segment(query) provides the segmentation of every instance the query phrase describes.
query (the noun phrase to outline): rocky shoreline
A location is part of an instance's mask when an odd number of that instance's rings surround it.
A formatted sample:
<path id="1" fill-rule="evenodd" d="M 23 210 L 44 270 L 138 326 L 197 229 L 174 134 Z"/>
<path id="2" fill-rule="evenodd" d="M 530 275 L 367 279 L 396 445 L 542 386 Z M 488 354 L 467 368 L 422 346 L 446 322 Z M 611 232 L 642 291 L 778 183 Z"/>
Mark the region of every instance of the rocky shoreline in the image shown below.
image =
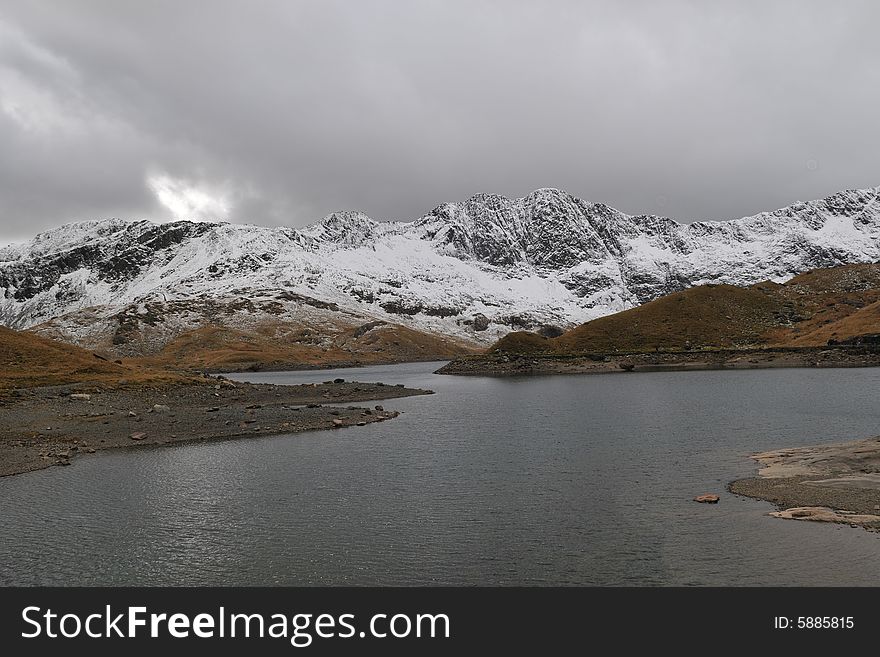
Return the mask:
<path id="1" fill-rule="evenodd" d="M 758 476 L 735 481 L 729 484 L 728 488 L 731 493 L 772 502 L 779 510 L 770 514 L 782 518 L 840 523 L 880 531 L 880 437 L 851 442 L 762 452 L 751 456 L 761 465 Z"/>
<path id="2" fill-rule="evenodd" d="M 364 425 L 397 417 L 399 413 L 379 405 L 367 407 L 337 405 L 428 394 L 432 391 L 375 383 L 346 382 L 341 379 L 320 384 L 290 385 L 253 384 L 230 381 L 222 377 L 206 377 L 200 383 L 108 389 L 91 384 L 18 389 L 0 399 L 0 477 L 55 466 L 69 465 L 75 458 L 101 450 L 202 440 L 218 440 Z"/>
<path id="3" fill-rule="evenodd" d="M 521 354 L 500 352 L 458 358 L 438 369 L 436 374 L 488 376 L 542 375 L 551 374 L 590 374 L 663 371 L 821 367 L 827 368 L 880 366 L 880 350 L 863 347 L 837 347 L 737 349 L 725 349 L 671 352 L 626 353 L 603 353 L 566 356 Z"/>

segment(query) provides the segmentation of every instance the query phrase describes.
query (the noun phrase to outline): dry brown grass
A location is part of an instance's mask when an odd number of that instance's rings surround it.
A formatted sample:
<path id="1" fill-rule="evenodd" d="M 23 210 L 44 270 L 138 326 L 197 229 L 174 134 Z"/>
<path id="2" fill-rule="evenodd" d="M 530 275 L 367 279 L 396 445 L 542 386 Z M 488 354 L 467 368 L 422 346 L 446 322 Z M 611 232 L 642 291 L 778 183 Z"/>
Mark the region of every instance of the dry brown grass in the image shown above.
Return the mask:
<path id="1" fill-rule="evenodd" d="M 797 346 L 820 346 L 828 344 L 829 340 L 844 341 L 880 332 L 879 312 L 876 305 L 880 300 L 880 264 L 868 264 L 815 270 L 793 278 L 783 286 L 778 286 L 772 293 L 798 312 L 798 321 L 778 327 L 766 335 L 769 343 Z"/>
<path id="2" fill-rule="evenodd" d="M 186 381 L 185 377 L 171 372 L 134 365 L 123 365 L 104 359 L 88 351 L 26 332 L 19 332 L 0 326 L 0 390 L 17 388 L 90 382 L 110 386 L 169 383 Z"/>
<path id="3" fill-rule="evenodd" d="M 697 348 L 705 346 L 743 346 L 755 343 L 766 330 L 775 324 L 779 305 L 764 294 L 755 290 L 725 285 L 697 287 L 663 297 L 640 307 L 595 320 L 574 329 L 556 340 L 559 349 L 567 350 L 608 352 L 616 349 L 622 351 L 641 349 L 647 350 Z"/>
<path id="4" fill-rule="evenodd" d="M 474 352 L 472 346 L 451 339 L 419 332 L 402 326 L 388 324 L 374 329 L 358 336 L 353 328 L 333 336 L 332 340 L 303 339 L 303 331 L 286 332 L 282 326 L 271 327 L 250 331 L 214 326 L 210 326 L 183 333 L 169 343 L 155 356 L 140 358 L 136 362 L 157 367 L 191 370 L 225 371 L 247 369 L 274 369 L 345 365 L 360 365 L 421 360 L 446 359 Z"/>

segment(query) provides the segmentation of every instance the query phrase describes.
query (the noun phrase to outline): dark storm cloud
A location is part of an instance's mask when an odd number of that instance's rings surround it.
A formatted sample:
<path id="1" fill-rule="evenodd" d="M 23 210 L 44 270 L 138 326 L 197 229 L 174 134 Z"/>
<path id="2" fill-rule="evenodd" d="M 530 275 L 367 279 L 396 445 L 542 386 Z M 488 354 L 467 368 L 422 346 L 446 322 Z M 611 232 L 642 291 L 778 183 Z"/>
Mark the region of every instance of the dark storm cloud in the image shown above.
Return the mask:
<path id="1" fill-rule="evenodd" d="M 68 220 L 111 216 L 169 218 L 175 215 L 216 216 L 253 223 L 304 225 L 336 209 L 360 209 L 377 218 L 414 218 L 443 200 L 460 200 L 483 190 L 518 196 L 549 185 L 632 212 L 656 212 L 685 220 L 731 218 L 848 188 L 880 185 L 880 41 L 876 37 L 880 6 L 871 2 L 391 2 L 364 0 L 345 2 L 31 2 L 0 2 L 0 238 L 19 238 Z"/>

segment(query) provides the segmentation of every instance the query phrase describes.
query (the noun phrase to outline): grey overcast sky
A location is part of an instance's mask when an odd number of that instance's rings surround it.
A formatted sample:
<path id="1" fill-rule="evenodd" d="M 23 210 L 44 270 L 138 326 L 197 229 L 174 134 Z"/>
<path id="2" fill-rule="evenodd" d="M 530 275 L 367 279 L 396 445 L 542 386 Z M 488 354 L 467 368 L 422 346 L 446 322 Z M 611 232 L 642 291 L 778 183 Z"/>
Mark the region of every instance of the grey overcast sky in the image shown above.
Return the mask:
<path id="1" fill-rule="evenodd" d="M 104 0 L 0 0 L 0 240 L 21 239 L 62 222 L 96 218 L 219 218 L 248 223 L 301 226 L 337 209 L 359 209 L 378 219 L 412 219 L 446 200 L 461 200 L 481 191 L 520 196 L 549 185 L 633 213 L 657 213 L 683 220 L 732 218 L 847 189 L 880 185 L 880 3 L 869 1 L 598 1 L 352 0 L 348 1 Z"/>

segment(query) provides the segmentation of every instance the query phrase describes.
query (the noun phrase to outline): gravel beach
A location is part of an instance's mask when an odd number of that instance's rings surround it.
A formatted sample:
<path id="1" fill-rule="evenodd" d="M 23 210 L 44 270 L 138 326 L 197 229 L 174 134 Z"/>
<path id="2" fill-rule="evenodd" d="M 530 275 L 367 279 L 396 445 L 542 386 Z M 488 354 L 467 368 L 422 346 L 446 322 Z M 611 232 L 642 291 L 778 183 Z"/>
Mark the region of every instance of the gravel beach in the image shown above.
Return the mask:
<path id="1" fill-rule="evenodd" d="M 73 459 L 101 450 L 199 440 L 215 440 L 336 428 L 382 421 L 396 417 L 399 413 L 376 404 L 361 406 L 335 406 L 427 394 L 431 391 L 374 383 L 345 382 L 339 379 L 333 382 L 292 386 L 233 382 L 223 378 L 206 377 L 198 383 L 109 389 L 87 384 L 14 390 L 0 400 L 0 477 L 55 466 L 69 465 Z"/>

